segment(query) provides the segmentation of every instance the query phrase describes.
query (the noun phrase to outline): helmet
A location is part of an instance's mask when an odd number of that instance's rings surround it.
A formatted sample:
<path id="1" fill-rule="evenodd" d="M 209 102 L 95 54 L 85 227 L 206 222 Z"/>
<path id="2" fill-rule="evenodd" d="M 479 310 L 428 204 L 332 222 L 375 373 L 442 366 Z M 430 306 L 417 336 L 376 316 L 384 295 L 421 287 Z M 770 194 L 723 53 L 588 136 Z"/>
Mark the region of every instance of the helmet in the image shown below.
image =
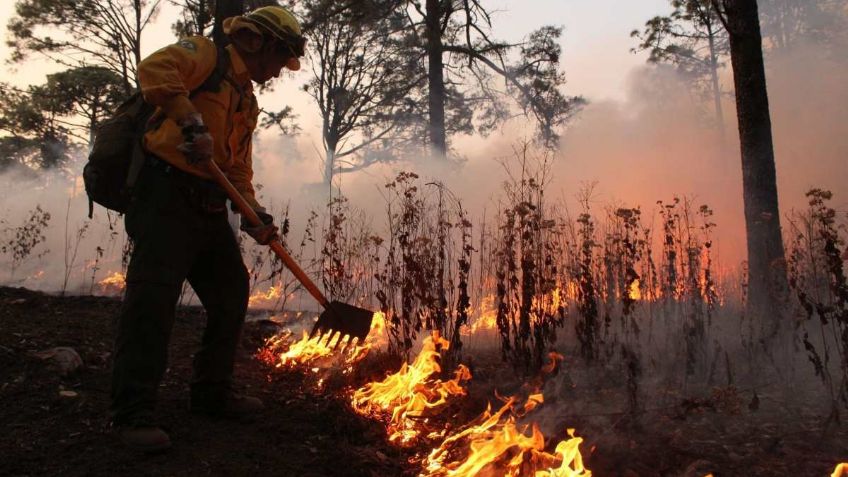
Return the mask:
<path id="1" fill-rule="evenodd" d="M 286 44 L 297 57 L 303 56 L 306 40 L 302 35 L 302 30 L 297 20 L 291 12 L 282 6 L 267 6 L 256 9 L 245 15 L 226 19 L 223 24 L 225 33 L 230 34 L 242 28 L 247 28 L 258 34 L 267 34 Z"/>

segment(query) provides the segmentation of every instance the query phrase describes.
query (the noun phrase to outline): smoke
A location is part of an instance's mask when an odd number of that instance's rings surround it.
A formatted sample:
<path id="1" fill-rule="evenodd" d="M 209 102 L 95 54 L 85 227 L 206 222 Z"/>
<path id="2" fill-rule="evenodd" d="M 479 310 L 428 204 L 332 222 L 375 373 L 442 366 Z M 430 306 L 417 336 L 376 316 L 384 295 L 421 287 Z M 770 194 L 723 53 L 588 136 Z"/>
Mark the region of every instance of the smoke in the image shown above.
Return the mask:
<path id="1" fill-rule="evenodd" d="M 595 214 L 612 205 L 642 208 L 648 218 L 659 200 L 670 201 L 674 196 L 689 197 L 695 206 L 707 204 L 715 211 L 717 256 L 721 266 L 734 267 L 745 258 L 741 171 L 732 96 L 725 96 L 725 137 L 710 124 L 711 109 L 692 94 L 686 79 L 667 67 L 643 66 L 630 72 L 625 100 L 590 102 L 565 132 L 552 164 L 547 197 L 561 200 L 572 210 L 577 208 L 576 195 L 589 184 L 596 183 L 592 203 Z M 837 208 L 845 209 L 844 185 L 848 182 L 848 89 L 848 66 L 817 44 L 807 43 L 786 52 L 772 52 L 767 58 L 767 66 L 781 209 L 804 208 L 804 192 L 813 186 L 834 190 Z M 83 158 L 77 156 L 69 167 L 71 175 L 40 171 L 36 180 L 14 172 L 0 176 L 0 185 L 6 192 L 0 202 L 3 220 L 0 236 L 5 242 L 38 204 L 52 215 L 45 242 L 36 251 L 51 251 L 39 258 L 35 252 L 11 275 L 0 276 L 1 282 L 53 291 L 61 289 L 67 268 L 73 268 L 68 289 L 83 292 L 91 286 L 84 270 L 93 266 L 98 247 L 105 249 L 95 278 L 120 269 L 120 250 L 124 239 L 122 221 L 108 218 L 100 207 L 77 247 L 75 235 L 85 226 L 88 203 L 79 181 Z M 414 171 L 427 180 L 441 181 L 459 198 L 475 223 L 495 211 L 506 175 L 501 163 L 511 161 L 516 149 L 533 134 L 531 123 L 523 118 L 514 120 L 489 137 L 460 137 L 453 140 L 454 151 L 463 160 L 446 164 L 420 158 L 398 163 L 375 166 L 361 172 L 339 176 L 336 183 L 353 206 L 361 210 L 379 234 L 385 224 L 386 200 L 383 186 L 401 170 Z M 307 135 L 292 139 L 265 132 L 256 139 L 254 165 L 259 201 L 276 212 L 289 206 L 293 236 L 299 236 L 310 211 L 323 209 L 331 193 L 322 180 L 318 138 Z M 727 70 L 722 77 L 726 90 L 733 83 Z M 11 258 L 6 253 L 0 259 L 8 264 Z M 37 280 L 28 277 L 43 271 Z"/>
<path id="2" fill-rule="evenodd" d="M 0 283 L 40 290 L 57 291 L 64 289 L 70 293 L 87 293 L 100 291 L 91 282 L 92 277 L 99 280 L 121 269 L 121 251 L 124 241 L 122 222 L 113 214 L 108 216 L 102 208 L 97 209 L 93 220 L 87 220 L 88 202 L 78 171 L 82 169 L 82 156 L 75 154 L 65 170 L 32 171 L 22 168 L 12 168 L 0 177 L 0 185 L 4 192 L 0 201 L 0 242 L 8 249 L 0 258 L 4 270 L 0 274 Z M 38 208 L 50 215 L 45 227 L 35 226 L 32 221 Z M 9 248 L 29 249 L 28 253 L 16 260 Z"/>

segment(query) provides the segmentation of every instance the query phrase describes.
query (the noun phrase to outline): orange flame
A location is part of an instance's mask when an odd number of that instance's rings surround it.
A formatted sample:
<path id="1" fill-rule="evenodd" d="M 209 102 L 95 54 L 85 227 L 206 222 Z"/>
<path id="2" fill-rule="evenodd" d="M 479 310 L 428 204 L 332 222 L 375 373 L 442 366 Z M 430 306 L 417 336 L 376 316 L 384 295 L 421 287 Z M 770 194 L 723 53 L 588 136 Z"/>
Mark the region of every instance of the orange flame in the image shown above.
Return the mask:
<path id="1" fill-rule="evenodd" d="M 471 378 L 470 370 L 462 365 L 458 366 L 454 379 L 443 381 L 432 377 L 442 370 L 438 362 L 439 353 L 438 348 L 447 349 L 449 342 L 435 333 L 430 337 L 425 339 L 422 350 L 411 365 L 404 363 L 399 371 L 388 376 L 382 381 L 369 383 L 354 392 L 352 399 L 353 408 L 360 414 L 368 416 L 380 416 L 391 413 L 388 426 L 390 441 L 400 444 L 409 444 L 421 435 L 427 416 L 448 403 L 449 399 L 467 394 L 461 383 Z"/>
<path id="2" fill-rule="evenodd" d="M 498 311 L 495 305 L 495 295 L 486 295 L 481 300 L 479 306 L 470 310 L 470 315 L 477 317 L 471 321 L 469 326 L 464 327 L 461 334 L 468 336 L 495 331 L 497 330 L 497 317 Z M 560 308 L 566 305 L 568 299 L 572 299 L 577 295 L 572 295 L 568 288 L 564 290 L 559 286 L 547 293 L 539 297 L 534 297 L 532 301 L 533 320 L 538 320 L 539 314 L 556 314 Z"/>
<path id="3" fill-rule="evenodd" d="M 101 292 L 105 294 L 116 294 L 124 290 L 126 283 L 126 276 L 122 273 L 118 272 L 114 272 L 102 280 L 98 282 Z"/>
<path id="4" fill-rule="evenodd" d="M 494 305 L 495 301 L 495 295 L 487 295 L 482 298 L 480 304 L 476 308 L 470 311 L 470 316 L 477 316 L 471 323 L 462 330 L 463 335 L 468 336 L 491 331 L 497 329 L 497 310 Z"/>
<path id="5" fill-rule="evenodd" d="M 844 462 L 846 463 L 842 463 L 838 464 L 831 475 L 831 477 L 843 477 L 847 475 L 848 475 L 848 462 Z"/>
<path id="6" fill-rule="evenodd" d="M 290 345 L 286 351 L 281 353 L 276 357 L 277 361 L 277 367 L 293 367 L 299 365 L 306 365 L 314 361 L 331 356 L 335 351 L 333 347 L 334 343 L 330 343 L 319 336 L 310 339 L 307 332 L 303 331 L 302 338 L 298 341 Z M 363 346 L 355 346 L 347 350 L 343 354 L 343 360 L 350 364 L 360 361 L 367 353 L 367 349 Z"/>
<path id="7" fill-rule="evenodd" d="M 474 476 L 485 469 L 498 470 L 498 475 L 517 477 L 532 468 L 534 477 L 590 477 L 592 472 L 585 468 L 579 448 L 583 438 L 574 436 L 574 429 L 568 429 L 569 438 L 558 443 L 553 454 L 544 451 L 545 439 L 535 422 L 531 427 L 530 435 L 526 435 L 527 427 L 518 428 L 514 410 L 516 399 L 511 397 L 502 408 L 493 414 L 490 407 L 465 429 L 449 437 L 427 456 L 422 477 Z M 527 413 L 542 403 L 542 394 L 531 395 L 523 407 Z M 464 458 L 450 460 L 456 449 L 469 449 Z"/>
<path id="8" fill-rule="evenodd" d="M 256 291 L 248 298 L 248 307 L 253 308 L 260 306 L 271 306 L 275 305 L 282 295 L 282 288 L 281 284 L 276 286 L 271 286 L 267 291 Z"/>
<path id="9" fill-rule="evenodd" d="M 371 327 L 367 338 L 366 339 L 366 344 L 373 348 L 383 348 L 388 344 L 388 340 L 386 316 L 383 312 L 374 312 L 372 319 Z"/>
<path id="10" fill-rule="evenodd" d="M 303 331 L 301 339 L 290 344 L 292 334 L 288 332 L 281 333 L 267 340 L 264 347 L 258 351 L 257 356 L 260 360 L 280 368 L 291 368 L 301 365 L 312 365 L 319 360 L 332 358 L 335 363 L 339 358 L 343 364 L 349 366 L 359 362 L 366 356 L 371 349 L 379 347 L 384 341 L 385 318 L 382 312 L 378 312 L 373 315 L 371 329 L 365 343 L 361 344 L 355 341 L 345 346 L 343 342 L 336 349 L 336 342 L 339 338 L 333 339 L 317 336 L 310 339 L 307 332 Z M 338 353 L 340 348 L 344 348 L 344 352 Z"/>
<path id="11" fill-rule="evenodd" d="M 631 300 L 638 301 L 642 300 L 642 294 L 640 286 L 640 279 L 636 279 L 631 282 L 629 286 L 628 295 Z"/>

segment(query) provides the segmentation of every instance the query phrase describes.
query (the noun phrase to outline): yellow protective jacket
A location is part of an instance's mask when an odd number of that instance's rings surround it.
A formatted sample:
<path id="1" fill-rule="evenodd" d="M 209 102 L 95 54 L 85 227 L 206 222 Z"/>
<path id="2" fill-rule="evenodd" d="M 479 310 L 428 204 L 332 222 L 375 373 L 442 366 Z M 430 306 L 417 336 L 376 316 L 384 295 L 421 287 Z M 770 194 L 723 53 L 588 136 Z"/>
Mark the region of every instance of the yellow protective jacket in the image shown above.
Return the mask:
<path id="1" fill-rule="evenodd" d="M 202 85 L 215 69 L 217 49 L 214 43 L 203 37 L 190 37 L 159 50 L 142 61 L 138 66 L 138 75 L 144 100 L 159 108 L 151 121 L 156 122 L 164 113 L 165 118 L 158 127 L 146 133 L 144 140 L 145 149 L 159 158 L 182 170 L 206 179 L 213 179 L 205 170 L 191 165 L 176 147 L 185 141 L 177 122 L 198 111 L 214 140 L 213 159 L 243 196 L 254 208 L 259 208 L 252 183 L 252 135 L 256 126 L 259 112 L 250 77 L 244 62 L 232 45 L 228 46 L 231 66 L 218 91 L 202 91 L 189 100 L 189 93 Z"/>

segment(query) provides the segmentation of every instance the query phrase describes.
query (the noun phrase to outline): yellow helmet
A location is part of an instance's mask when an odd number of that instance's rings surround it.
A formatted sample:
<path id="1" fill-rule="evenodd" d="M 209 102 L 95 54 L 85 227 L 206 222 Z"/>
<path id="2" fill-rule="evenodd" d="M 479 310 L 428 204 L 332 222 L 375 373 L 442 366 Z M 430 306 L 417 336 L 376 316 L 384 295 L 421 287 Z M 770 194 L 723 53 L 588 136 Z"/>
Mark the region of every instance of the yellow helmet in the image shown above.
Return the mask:
<path id="1" fill-rule="evenodd" d="M 267 6 L 256 9 L 246 15 L 229 18 L 224 21 L 224 32 L 230 34 L 242 28 L 247 28 L 259 34 L 267 33 L 290 46 L 293 52 L 298 56 L 303 56 L 306 41 L 302 34 L 301 28 L 297 20 L 291 12 L 282 6 Z"/>
<path id="2" fill-rule="evenodd" d="M 293 14 L 283 7 L 279 6 L 265 6 L 257 9 L 244 16 L 247 19 L 255 23 L 280 40 L 289 42 L 294 39 L 302 37 L 301 27 Z"/>

